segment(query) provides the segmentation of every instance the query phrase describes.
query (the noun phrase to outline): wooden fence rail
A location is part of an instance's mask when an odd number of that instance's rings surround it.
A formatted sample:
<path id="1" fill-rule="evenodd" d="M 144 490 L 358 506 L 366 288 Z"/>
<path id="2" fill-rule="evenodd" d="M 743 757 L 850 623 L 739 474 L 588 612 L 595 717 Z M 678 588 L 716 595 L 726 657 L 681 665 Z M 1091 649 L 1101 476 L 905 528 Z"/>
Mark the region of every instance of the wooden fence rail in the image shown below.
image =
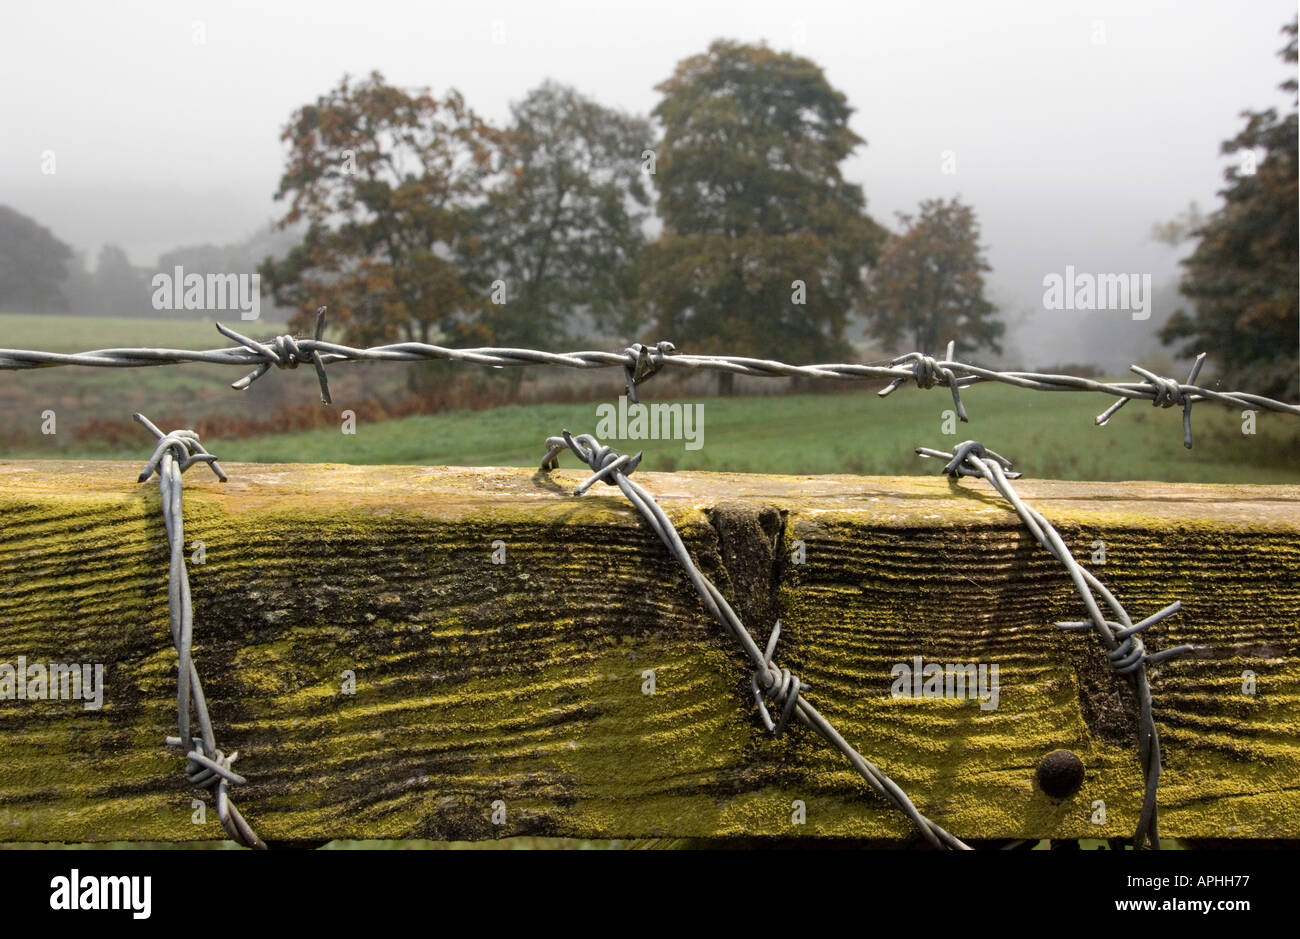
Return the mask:
<path id="1" fill-rule="evenodd" d="M 586 837 L 835 837 L 912 839 L 916 832 L 815 736 L 798 727 L 778 740 L 762 730 L 753 707 L 746 662 L 706 612 L 679 567 L 614 489 L 570 496 L 586 469 L 539 474 L 527 469 L 230 464 L 224 486 L 200 469 L 185 476 L 186 542 L 195 609 L 195 655 L 222 748 L 239 751 L 236 803 L 267 840 L 354 838 L 488 839 L 523 834 Z M 1131 702 L 1095 639 L 1051 627 L 1084 612 L 1066 575 L 982 482 L 927 478 L 805 477 L 637 472 L 676 523 L 703 572 L 719 585 L 761 644 L 780 617 L 780 659 L 812 686 L 808 697 L 863 754 L 894 778 L 925 814 L 963 839 L 1129 837 L 1142 797 Z M 137 463 L 0 462 L 0 841 L 198 840 L 222 836 L 211 805 L 201 825 L 178 751 L 162 745 L 175 728 L 175 655 L 167 628 L 167 550 L 155 484 L 136 485 Z M 1178 599 L 1184 610 L 1147 641 L 1152 650 L 1189 641 L 1205 648 L 1153 670 L 1156 713 L 1166 757 L 1160 792 L 1162 835 L 1177 838 L 1300 838 L 1300 487 L 1025 481 L 1016 489 L 1058 527 L 1076 555 L 1098 574 L 1137 620 Z M 901 666 L 997 664 L 997 700 L 895 696 Z M 3 682 L 20 664 L 103 664 L 102 702 L 21 698 Z M 1058 747 L 1075 752 L 1087 770 L 1078 794 L 1054 801 L 1034 784 L 1039 760 Z"/>

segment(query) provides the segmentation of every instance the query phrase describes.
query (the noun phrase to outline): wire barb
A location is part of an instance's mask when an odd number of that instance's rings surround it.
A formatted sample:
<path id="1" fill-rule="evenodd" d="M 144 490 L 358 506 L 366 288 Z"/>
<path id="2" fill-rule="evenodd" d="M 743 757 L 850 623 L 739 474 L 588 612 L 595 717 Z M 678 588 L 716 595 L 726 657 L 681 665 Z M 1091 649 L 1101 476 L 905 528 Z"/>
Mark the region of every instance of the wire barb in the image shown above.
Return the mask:
<path id="1" fill-rule="evenodd" d="M 919 389 L 929 389 L 939 385 L 950 388 L 957 415 L 960 421 L 968 423 L 968 415 L 959 394 L 959 388 L 974 384 L 978 379 L 970 377 L 959 380 L 950 366 L 959 364 L 954 361 L 955 351 L 955 341 L 949 341 L 944 361 L 937 361 L 932 357 L 918 353 L 909 353 L 894 359 L 890 367 L 910 364 L 912 369 L 911 377 Z M 896 378 L 884 389 L 877 393 L 879 397 L 886 397 L 907 381 L 906 377 Z"/>
<path id="2" fill-rule="evenodd" d="M 631 403 L 639 403 L 636 386 L 647 381 L 663 368 L 665 358 L 675 352 L 675 346 L 669 341 L 661 341 L 653 347 L 648 347 L 638 343 L 631 344 L 625 352 L 631 361 L 624 366 L 627 394 Z"/>
<path id="3" fill-rule="evenodd" d="M 216 323 L 217 330 L 228 338 L 233 339 L 251 352 L 261 357 L 261 362 L 255 370 L 230 386 L 238 390 L 246 390 L 273 366 L 283 369 L 296 369 L 301 362 L 310 362 L 315 368 L 320 386 L 322 403 L 328 405 L 332 402 L 323 360 L 316 347 L 322 340 L 326 307 L 322 306 L 316 310 L 314 341 L 300 341 L 289 335 L 277 336 L 265 343 L 245 337 L 220 323 Z"/>
<path id="4" fill-rule="evenodd" d="M 1020 478 L 1021 474 L 1017 472 L 1011 472 L 1012 462 L 993 451 L 985 448 L 979 441 L 967 440 L 955 446 L 952 453 L 920 447 L 916 448 L 916 453 L 925 458 L 941 458 L 949 460 L 942 471 L 953 479 L 963 476 L 985 476 L 977 460 L 992 460 L 1000 466 L 1008 479 Z"/>
<path id="5" fill-rule="evenodd" d="M 777 737 L 781 736 L 802 693 L 810 690 L 810 686 L 802 682 L 787 668 L 779 668 L 772 664 L 771 660 L 780 635 L 781 625 L 778 619 L 770 636 L 764 655 L 764 668 L 754 671 L 751 681 L 752 692 L 762 721 L 765 727 Z M 766 694 L 781 710 L 779 721 L 773 722 L 764 699 Z"/>
<path id="6" fill-rule="evenodd" d="M 160 442 L 138 477 L 138 482 L 146 482 L 159 468 L 164 455 L 169 452 L 177 463 L 182 473 L 196 462 L 206 462 L 221 482 L 227 482 L 228 478 L 214 455 L 207 452 L 200 443 L 198 434 L 191 430 L 175 431 L 165 434 L 140 413 L 133 413 L 133 419 L 142 424 Z"/>
<path id="7" fill-rule="evenodd" d="M 1191 449 L 1193 445 L 1190 414 L 1195 392 L 1199 391 L 1194 384 L 1206 357 L 1206 353 L 1201 353 L 1195 359 L 1186 383 L 1181 384 L 1171 379 L 1163 378 L 1137 365 L 1130 366 L 1130 370 L 1142 377 L 1151 389 L 1150 395 L 1153 406 L 1167 408 L 1177 405 L 1182 407 L 1184 438 L 1184 448 Z M 1105 426 L 1113 415 L 1119 411 L 1130 399 L 1123 397 L 1095 419 L 1097 426 Z"/>

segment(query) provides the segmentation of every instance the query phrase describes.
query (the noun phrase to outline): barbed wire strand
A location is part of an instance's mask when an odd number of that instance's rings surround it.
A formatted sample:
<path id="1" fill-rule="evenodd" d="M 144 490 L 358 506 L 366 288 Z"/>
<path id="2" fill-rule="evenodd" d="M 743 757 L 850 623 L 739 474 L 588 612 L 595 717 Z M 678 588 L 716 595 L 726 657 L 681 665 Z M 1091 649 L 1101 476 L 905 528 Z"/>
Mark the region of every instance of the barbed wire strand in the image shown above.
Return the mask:
<path id="1" fill-rule="evenodd" d="M 246 783 L 246 779 L 231 769 L 238 752 L 227 755 L 216 746 L 213 728 L 201 682 L 192 657 L 193 612 L 184 549 L 182 474 L 194 463 L 205 462 L 222 483 L 228 479 L 215 456 L 205 450 L 193 430 L 176 430 L 166 434 L 140 413 L 132 416 L 156 438 L 158 445 L 137 480 L 145 483 L 155 472 L 158 476 L 161 506 L 170 549 L 168 596 L 172 639 L 178 655 L 178 736 L 165 738 L 166 745 L 181 747 L 187 757 L 185 776 L 192 785 L 209 790 L 216 803 L 221 824 L 231 838 L 246 847 L 265 849 L 265 845 L 229 798 L 229 785 Z M 195 736 L 191 725 L 196 716 L 200 733 Z"/>
<path id="2" fill-rule="evenodd" d="M 872 789 L 911 819 L 927 841 L 936 848 L 969 850 L 969 846 L 921 813 L 898 785 L 850 745 L 833 726 L 803 695 L 810 688 L 789 670 L 772 661 L 780 633 L 780 622 L 776 622 L 765 649 L 761 649 L 716 586 L 699 571 L 671 521 L 649 492 L 628 477 L 641 462 L 642 454 L 621 455 L 588 434 L 573 436 L 565 429 L 560 436 L 546 439 L 547 452 L 540 468 L 545 471 L 557 468 L 559 454 L 568 449 L 591 469 L 594 474 L 574 489 L 574 495 L 581 496 L 598 481 L 618 487 L 686 572 L 708 611 L 735 638 L 754 667 L 751 687 L 761 720 L 766 728 L 779 737 L 793 717 L 828 740 L 852 765 Z M 774 721 L 767 701 L 780 713 Z"/>
<path id="3" fill-rule="evenodd" d="M 1181 601 L 1175 602 L 1135 624 L 1108 588 L 1077 562 L 1057 530 L 1039 512 L 1025 504 L 1009 481 L 1021 475 L 1011 471 L 1012 462 L 970 439 L 957 445 L 952 452 L 917 447 L 919 456 L 947 460 L 942 472 L 955 479 L 965 476 L 981 476 L 1009 503 L 1037 541 L 1066 568 L 1088 612 L 1089 621 L 1056 623 L 1063 630 L 1096 631 L 1106 649 L 1111 670 L 1131 683 L 1138 704 L 1137 727 L 1139 758 L 1145 781 L 1142 807 L 1134 839 L 1134 847 L 1160 849 L 1157 818 L 1157 790 L 1161 767 L 1161 746 L 1153 715 L 1153 700 L 1147 668 L 1195 650 L 1195 646 L 1183 644 L 1150 654 L 1138 633 L 1181 611 Z M 1105 619 L 1096 598 L 1100 597 L 1116 619 Z"/>
<path id="4" fill-rule="evenodd" d="M 196 362 L 257 367 L 231 386 L 244 391 L 272 368 L 294 369 L 304 362 L 314 366 L 320 386 L 322 403 L 332 403 L 325 366 L 340 361 L 423 361 L 446 360 L 497 368 L 538 365 L 579 369 L 623 368 L 629 400 L 639 402 L 637 388 L 665 368 L 714 371 L 754 377 L 777 378 L 797 377 L 824 380 L 887 380 L 891 383 L 877 394 L 883 398 L 910 381 L 920 388 L 949 387 L 958 418 L 965 423 L 969 418 L 959 391 L 980 383 L 995 382 L 1035 391 L 1104 393 L 1121 399 L 1094 420 L 1104 426 L 1128 400 L 1146 400 L 1159 408 L 1182 407 L 1185 447 L 1192 447 L 1191 404 L 1204 400 L 1247 409 L 1263 409 L 1300 417 L 1300 406 L 1245 392 L 1225 392 L 1195 385 L 1206 354 L 1197 357 L 1186 383 L 1164 378 L 1136 365 L 1130 367 L 1142 382 L 1103 382 L 1075 376 L 989 369 L 955 360 L 955 342 L 950 342 L 942 360 L 915 351 L 895 358 L 886 365 L 858 364 L 789 365 L 778 361 L 734 356 L 678 354 L 672 342 L 662 341 L 650 347 L 636 342 L 620 353 L 593 351 L 554 353 L 528 349 L 491 347 L 455 349 L 419 342 L 405 342 L 360 349 L 323 340 L 325 307 L 316 311 L 314 339 L 280 335 L 264 341 L 250 339 L 219 323 L 217 331 L 238 344 L 225 349 L 183 350 L 156 348 L 121 348 L 69 353 L 0 349 L 0 370 L 21 370 L 65 366 L 114 367 L 147 367 Z"/>

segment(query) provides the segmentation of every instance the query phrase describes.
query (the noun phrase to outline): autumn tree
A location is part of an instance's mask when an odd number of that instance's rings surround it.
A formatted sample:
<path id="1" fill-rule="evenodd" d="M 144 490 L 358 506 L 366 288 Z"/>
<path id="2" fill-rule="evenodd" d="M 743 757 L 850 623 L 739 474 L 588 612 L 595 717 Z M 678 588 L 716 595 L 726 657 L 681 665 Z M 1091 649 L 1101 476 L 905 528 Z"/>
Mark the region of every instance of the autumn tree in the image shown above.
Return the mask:
<path id="1" fill-rule="evenodd" d="M 717 39 L 706 52 L 683 60 L 669 79 L 656 87 L 663 97 L 654 112 L 664 131 L 652 157 L 663 235 L 647 249 L 640 295 L 642 307 L 655 327 L 650 339 L 666 338 L 694 352 L 743 354 L 810 361 L 839 357 L 847 351 L 842 330 L 861 302 L 864 270 L 874 259 L 885 232 L 866 215 L 862 188 L 843 179 L 840 164 L 864 141 L 847 126 L 853 109 L 812 60 L 758 46 Z M 722 373 L 719 389 L 729 392 L 733 375 Z"/>
<path id="2" fill-rule="evenodd" d="M 493 191 L 482 215 L 482 241 L 496 290 L 482 317 L 498 343 L 558 349 L 569 339 L 574 314 L 586 314 L 594 325 L 623 334 L 628 328 L 629 305 L 637 289 L 636 264 L 645 240 L 643 227 L 649 202 L 640 155 L 654 142 L 649 122 L 604 107 L 569 87 L 547 81 L 513 106 L 504 181 Z"/>
<path id="3" fill-rule="evenodd" d="M 891 346 L 905 340 L 909 346 L 908 350 L 932 354 L 953 339 L 959 354 L 985 346 L 998 353 L 1005 325 L 996 318 L 996 309 L 984 296 L 984 273 L 990 270 L 979 243 L 980 229 L 974 210 L 955 198 L 950 201 L 935 199 L 921 201 L 918 215 L 897 214 L 904 231 L 889 238 L 869 278 L 867 315 L 873 334 Z"/>
<path id="4" fill-rule="evenodd" d="M 1280 117 L 1275 107 L 1259 112 L 1242 112 L 1246 127 L 1221 145 L 1221 152 L 1239 157 L 1225 172 L 1226 187 L 1218 192 L 1224 202 L 1192 234 L 1198 241 L 1191 255 L 1182 262 L 1185 270 L 1179 289 L 1195 305 L 1192 313 L 1179 309 L 1159 334 L 1166 343 L 1185 341 L 1179 352 L 1184 356 L 1206 351 L 1218 362 L 1224 384 L 1244 386 L 1258 393 L 1295 398 L 1298 392 L 1297 338 L 1300 247 L 1297 210 L 1297 114 L 1294 96 L 1289 113 Z M 1297 24 L 1294 20 L 1282 29 L 1288 39 L 1279 56 L 1294 69 L 1297 58 Z M 1289 78 L 1279 87 L 1293 95 L 1298 90 L 1295 78 Z"/>
<path id="5" fill-rule="evenodd" d="M 7 206 L 0 205 L 0 309 L 11 312 L 41 312 L 66 310 L 67 304 L 60 288 L 68 273 L 67 266 L 72 254 L 70 247 L 57 239 L 45 228 L 32 219 Z"/>
<path id="6" fill-rule="evenodd" d="M 391 340 L 430 341 L 436 332 L 453 340 L 493 338 L 477 318 L 488 300 L 489 281 L 477 224 L 492 174 L 499 168 L 502 136 L 474 114 L 455 90 L 438 99 L 424 89 L 409 91 L 392 86 L 377 72 L 355 84 L 346 76 L 338 87 L 295 112 L 282 135 L 290 150 L 275 199 L 289 202 L 279 227 L 306 224 L 304 239 L 281 260 L 267 259 L 259 269 L 278 304 L 297 308 L 292 324 L 304 328 L 317 305 L 329 305 L 332 324 L 343 327 L 345 341 L 366 344 Z"/>

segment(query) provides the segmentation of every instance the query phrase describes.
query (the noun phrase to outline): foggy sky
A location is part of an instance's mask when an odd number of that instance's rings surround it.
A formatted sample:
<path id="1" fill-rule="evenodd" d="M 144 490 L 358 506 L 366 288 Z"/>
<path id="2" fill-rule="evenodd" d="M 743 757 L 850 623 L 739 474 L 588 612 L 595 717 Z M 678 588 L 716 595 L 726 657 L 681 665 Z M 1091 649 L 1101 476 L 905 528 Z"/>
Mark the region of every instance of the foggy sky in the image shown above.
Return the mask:
<path id="1" fill-rule="evenodd" d="M 928 197 L 959 195 L 977 209 L 992 266 L 990 295 L 1012 321 L 1029 310 L 1040 329 L 1061 315 L 1041 310 L 1042 277 L 1070 265 L 1081 271 L 1149 272 L 1158 286 L 1176 276 L 1177 250 L 1149 241 L 1150 227 L 1195 201 L 1213 208 L 1226 161 L 1218 145 L 1239 130 L 1241 109 L 1290 105 L 1276 86 L 1285 78 L 1279 29 L 1296 11 L 1294 0 L 1166 2 L 667 3 L 614 4 L 465 2 L 121 3 L 11 2 L 0 23 L 0 198 L 92 256 L 103 242 L 118 242 L 137 265 L 153 265 L 160 252 L 184 244 L 239 241 L 278 213 L 272 198 L 284 154 L 278 135 L 291 112 L 352 75 L 379 69 L 395 84 L 461 89 L 473 109 L 504 123 L 510 103 L 548 77 L 577 87 L 607 105 L 647 114 L 676 63 L 719 37 L 768 43 L 813 58 L 857 110 L 850 124 L 867 142 L 844 167 L 847 176 L 863 185 L 872 216 L 896 228 L 895 214 Z M 56 151 L 57 174 L 41 175 L 41 153 Z M 957 174 L 940 173 L 941 153 L 955 151 Z M 204 25 L 206 44 L 191 41 L 194 20 Z M 1099 20 L 1106 42 L 1092 41 Z"/>

